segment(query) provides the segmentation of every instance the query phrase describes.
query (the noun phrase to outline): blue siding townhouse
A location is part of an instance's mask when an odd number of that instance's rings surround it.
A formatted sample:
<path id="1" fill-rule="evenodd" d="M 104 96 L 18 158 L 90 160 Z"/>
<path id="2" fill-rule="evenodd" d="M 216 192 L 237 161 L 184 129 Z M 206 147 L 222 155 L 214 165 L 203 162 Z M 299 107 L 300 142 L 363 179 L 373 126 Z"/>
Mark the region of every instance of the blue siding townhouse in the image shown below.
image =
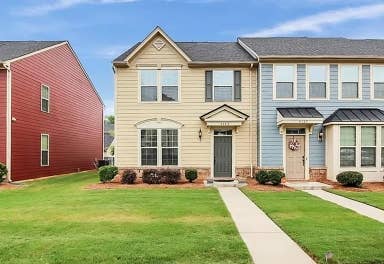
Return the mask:
<path id="1" fill-rule="evenodd" d="M 238 42 L 259 62 L 258 73 L 259 122 L 258 166 L 264 168 L 279 168 L 285 171 L 288 180 L 314 179 L 325 177 L 333 181 L 339 172 L 353 170 L 362 172 L 366 181 L 383 181 L 384 152 L 384 40 L 353 40 L 341 38 L 239 38 Z"/>

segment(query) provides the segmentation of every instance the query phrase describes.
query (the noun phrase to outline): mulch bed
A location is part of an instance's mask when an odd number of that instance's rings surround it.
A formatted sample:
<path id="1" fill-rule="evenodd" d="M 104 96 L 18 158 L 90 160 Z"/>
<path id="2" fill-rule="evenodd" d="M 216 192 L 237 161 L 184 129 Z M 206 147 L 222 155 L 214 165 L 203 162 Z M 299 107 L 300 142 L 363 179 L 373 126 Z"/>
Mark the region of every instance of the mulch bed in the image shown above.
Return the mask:
<path id="1" fill-rule="evenodd" d="M 337 182 L 326 180 L 321 181 L 324 183 L 332 186 L 332 189 L 345 191 L 356 192 L 384 192 L 384 182 L 367 182 L 363 183 L 361 187 L 349 187 L 343 186 Z"/>
<path id="2" fill-rule="evenodd" d="M 150 184 L 144 183 L 139 179 L 138 179 L 135 184 L 131 184 L 111 183 L 99 183 L 91 184 L 85 187 L 85 189 L 93 190 L 118 189 L 130 189 L 134 188 L 153 189 L 176 189 L 189 188 L 187 189 L 196 188 L 205 188 L 203 180 L 198 179 L 193 182 L 194 183 L 190 183 L 187 181 L 181 181 L 176 184 Z"/>
<path id="3" fill-rule="evenodd" d="M 252 190 L 263 191 L 285 192 L 291 191 L 295 191 L 295 190 L 289 187 L 283 185 L 279 185 L 275 186 L 269 184 L 265 185 L 259 184 L 255 179 L 251 178 L 247 178 L 247 180 L 246 180 L 248 185 L 245 187 L 244 188 Z"/>

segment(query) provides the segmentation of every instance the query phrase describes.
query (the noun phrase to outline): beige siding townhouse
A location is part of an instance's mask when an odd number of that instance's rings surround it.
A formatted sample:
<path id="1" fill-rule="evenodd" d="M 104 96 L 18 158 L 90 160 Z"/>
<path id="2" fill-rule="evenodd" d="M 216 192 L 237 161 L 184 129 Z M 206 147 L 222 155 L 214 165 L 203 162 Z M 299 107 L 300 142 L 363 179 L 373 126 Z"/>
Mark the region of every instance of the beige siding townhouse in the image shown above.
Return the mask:
<path id="1" fill-rule="evenodd" d="M 256 127 L 257 96 L 256 89 L 257 79 L 255 59 L 236 42 L 174 42 L 162 29 L 158 27 L 143 40 L 114 60 L 115 92 L 115 127 L 115 147 L 116 165 L 120 168 L 133 168 L 140 172 L 145 168 L 197 168 L 200 178 L 250 176 L 252 168 L 256 167 L 257 155 L 257 134 Z"/>

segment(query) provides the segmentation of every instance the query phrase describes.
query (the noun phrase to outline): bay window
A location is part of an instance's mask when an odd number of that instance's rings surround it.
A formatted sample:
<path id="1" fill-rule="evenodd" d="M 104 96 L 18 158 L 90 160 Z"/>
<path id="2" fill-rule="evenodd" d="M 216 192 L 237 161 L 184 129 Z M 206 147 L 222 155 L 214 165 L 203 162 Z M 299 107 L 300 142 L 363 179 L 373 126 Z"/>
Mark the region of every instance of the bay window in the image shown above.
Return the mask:
<path id="1" fill-rule="evenodd" d="M 214 101 L 233 101 L 234 79 L 234 72 L 232 71 L 213 71 L 213 95 Z"/>
<path id="2" fill-rule="evenodd" d="M 309 65 L 308 68 L 308 89 L 309 94 L 308 98 L 311 99 L 326 99 L 327 97 L 327 82 L 328 76 L 327 72 L 328 68 L 326 65 Z"/>
<path id="3" fill-rule="evenodd" d="M 179 150 L 178 141 L 178 129 L 141 129 L 141 166 L 178 166 L 178 154 Z"/>
<path id="4" fill-rule="evenodd" d="M 275 98 L 278 99 L 294 99 L 295 97 L 294 79 L 295 75 L 294 73 L 295 69 L 294 65 L 275 65 L 274 70 L 274 75 L 275 83 L 274 87 L 275 91 L 274 90 Z"/>
<path id="5" fill-rule="evenodd" d="M 372 70 L 373 86 L 373 98 L 376 99 L 384 99 L 384 66 L 373 66 Z"/>
<path id="6" fill-rule="evenodd" d="M 344 127 L 340 127 L 340 167 L 355 167 L 356 165 L 356 127 L 350 126 L 342 126 Z"/>
<path id="7" fill-rule="evenodd" d="M 360 95 L 359 88 L 360 90 L 359 83 L 359 66 L 357 65 L 341 65 L 340 73 L 341 83 L 341 99 L 358 99 Z"/>
<path id="8" fill-rule="evenodd" d="M 361 167 L 375 167 L 376 165 L 376 127 L 374 126 L 362 126 L 361 129 Z"/>
<path id="9" fill-rule="evenodd" d="M 180 71 L 177 69 L 163 69 L 159 70 L 155 69 L 141 69 L 140 72 L 140 84 L 141 102 L 154 102 L 161 101 L 166 102 L 179 101 L 179 77 Z"/>

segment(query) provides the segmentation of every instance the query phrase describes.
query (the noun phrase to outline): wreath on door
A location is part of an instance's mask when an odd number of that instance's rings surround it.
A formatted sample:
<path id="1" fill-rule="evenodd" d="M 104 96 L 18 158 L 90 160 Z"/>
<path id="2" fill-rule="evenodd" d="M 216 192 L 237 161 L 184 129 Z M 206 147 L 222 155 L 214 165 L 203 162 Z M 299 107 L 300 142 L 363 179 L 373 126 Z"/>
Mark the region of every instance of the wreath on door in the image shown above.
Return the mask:
<path id="1" fill-rule="evenodd" d="M 295 151 L 299 150 L 300 146 L 300 144 L 298 140 L 294 139 L 292 139 L 291 141 L 290 139 L 288 146 L 289 144 L 289 149 L 293 151 Z"/>

